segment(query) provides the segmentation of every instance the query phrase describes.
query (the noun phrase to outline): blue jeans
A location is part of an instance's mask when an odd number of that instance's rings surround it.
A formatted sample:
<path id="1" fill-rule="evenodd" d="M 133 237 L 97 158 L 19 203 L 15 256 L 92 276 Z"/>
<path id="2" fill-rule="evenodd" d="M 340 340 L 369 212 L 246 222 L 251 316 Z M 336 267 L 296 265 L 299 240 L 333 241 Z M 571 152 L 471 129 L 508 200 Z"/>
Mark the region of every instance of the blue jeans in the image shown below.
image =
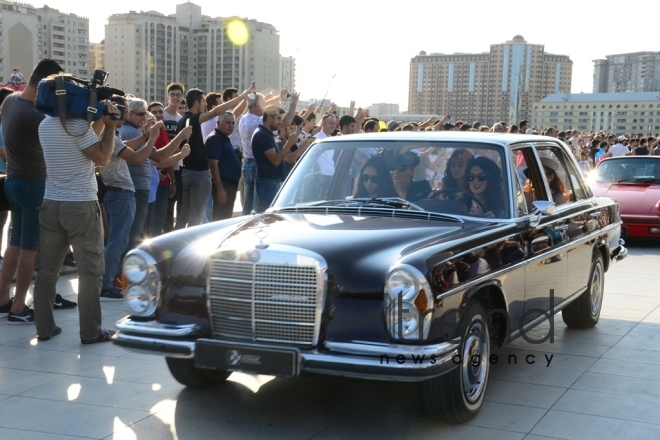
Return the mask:
<path id="1" fill-rule="evenodd" d="M 202 216 L 209 196 L 211 192 L 211 178 L 209 170 L 199 171 L 184 169 L 182 173 L 183 187 L 183 201 L 180 216 L 177 220 L 175 230 L 184 229 L 187 226 L 196 226 L 201 224 Z"/>
<path id="2" fill-rule="evenodd" d="M 103 276 L 102 285 L 102 289 L 109 289 L 113 287 L 113 282 L 117 273 L 121 258 L 128 245 L 131 230 L 136 212 L 136 201 L 134 193 L 129 191 L 122 191 L 108 190 L 105 195 L 103 203 L 105 216 L 109 230 L 109 234 L 105 251 L 105 272 Z"/>
<path id="3" fill-rule="evenodd" d="M 157 187 L 156 195 L 156 199 L 154 202 L 149 204 L 147 219 L 143 233 L 145 237 L 156 237 L 162 234 L 165 224 L 169 199 L 169 194 L 170 190 L 169 185 L 161 185 Z"/>
<path id="4" fill-rule="evenodd" d="M 258 206 L 257 212 L 263 212 L 270 206 L 276 195 L 282 183 L 279 179 L 262 179 L 256 178 L 256 190 L 257 194 Z"/>
<path id="5" fill-rule="evenodd" d="M 127 251 L 137 246 L 142 240 L 142 235 L 148 212 L 148 208 L 149 190 L 140 190 L 136 189 L 135 194 L 135 203 L 136 203 L 134 219 L 130 231 L 129 244 L 126 250 Z"/>
<path id="6" fill-rule="evenodd" d="M 39 213 L 38 208 L 42 206 L 45 189 L 45 180 L 36 180 L 13 177 L 7 177 L 5 182 L 4 189 L 6 197 L 9 202 L 11 211 L 11 226 L 9 232 L 9 244 L 25 250 L 38 250 L 40 242 L 40 232 Z"/>
<path id="7" fill-rule="evenodd" d="M 243 189 L 243 206 L 242 215 L 249 215 L 253 210 L 257 210 L 257 199 L 255 183 L 256 175 L 256 162 L 252 159 L 245 159 L 242 165 Z"/>

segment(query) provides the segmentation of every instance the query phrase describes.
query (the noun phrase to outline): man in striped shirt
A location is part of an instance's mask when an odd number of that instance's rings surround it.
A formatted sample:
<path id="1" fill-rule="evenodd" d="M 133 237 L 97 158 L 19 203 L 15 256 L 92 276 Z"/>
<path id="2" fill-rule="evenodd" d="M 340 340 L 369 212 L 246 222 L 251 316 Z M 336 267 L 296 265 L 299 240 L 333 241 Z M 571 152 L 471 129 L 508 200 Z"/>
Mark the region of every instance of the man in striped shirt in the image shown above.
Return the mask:
<path id="1" fill-rule="evenodd" d="M 73 247 L 77 262 L 80 332 L 81 343 L 86 344 L 109 341 L 115 332 L 101 328 L 101 313 L 100 302 L 101 278 L 104 273 L 104 235 L 100 208 L 97 196 L 97 183 L 95 175 L 95 164 L 104 167 L 109 165 L 114 146 L 116 121 L 108 115 L 101 116 L 105 128 L 99 140 L 89 123 L 82 119 L 66 119 L 67 130 L 74 135 L 68 135 L 58 117 L 46 117 L 40 125 L 38 131 L 46 167 L 46 183 L 43 204 L 40 209 L 41 243 L 34 289 L 34 309 L 38 340 L 44 341 L 61 333 L 61 328 L 56 325 L 52 313 L 55 296 L 55 286 L 59 276 L 59 271 L 69 245 Z M 114 104 L 108 101 L 106 105 L 108 113 L 119 113 Z"/>

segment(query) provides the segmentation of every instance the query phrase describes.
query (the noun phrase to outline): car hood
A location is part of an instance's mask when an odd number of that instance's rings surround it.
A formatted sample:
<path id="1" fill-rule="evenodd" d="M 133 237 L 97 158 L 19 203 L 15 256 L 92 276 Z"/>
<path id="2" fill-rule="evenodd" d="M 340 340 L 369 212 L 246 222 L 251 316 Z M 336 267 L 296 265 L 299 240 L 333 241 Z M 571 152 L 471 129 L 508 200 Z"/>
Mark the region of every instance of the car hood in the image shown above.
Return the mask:
<path id="1" fill-rule="evenodd" d="M 596 196 L 604 196 L 612 198 L 619 204 L 622 214 L 650 214 L 660 199 L 660 185 L 654 184 L 627 184 L 629 183 L 617 184 L 604 183 L 595 185 L 591 188 Z"/>
<path id="2" fill-rule="evenodd" d="M 273 213 L 263 215 L 239 227 L 223 241 L 222 246 L 254 246 L 261 244 L 277 243 L 304 248 L 318 253 L 327 258 L 335 254 L 342 258 L 359 259 L 365 256 L 389 250 L 401 257 L 421 246 L 426 246 L 428 242 L 440 240 L 444 236 L 465 230 L 465 223 L 403 219 L 366 216 L 311 214 L 283 214 Z"/>

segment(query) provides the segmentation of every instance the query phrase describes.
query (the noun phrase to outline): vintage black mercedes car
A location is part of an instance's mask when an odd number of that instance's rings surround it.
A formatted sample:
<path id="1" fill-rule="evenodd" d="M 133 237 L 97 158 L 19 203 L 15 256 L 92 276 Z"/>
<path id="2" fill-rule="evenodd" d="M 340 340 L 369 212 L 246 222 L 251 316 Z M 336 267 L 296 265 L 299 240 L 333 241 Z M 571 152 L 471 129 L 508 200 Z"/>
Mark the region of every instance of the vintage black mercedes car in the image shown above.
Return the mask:
<path id="1" fill-rule="evenodd" d="M 420 383 L 421 397 L 429 413 L 453 422 L 464 422 L 479 411 L 487 388 L 491 350 L 519 337 L 560 310 L 568 327 L 590 328 L 599 321 L 606 272 L 612 263 L 627 256 L 620 234 L 619 206 L 611 199 L 593 197 L 567 147 L 552 137 L 448 132 L 406 132 L 342 136 L 317 142 L 304 154 L 265 213 L 229 219 L 171 233 L 144 243 L 126 256 L 123 265 L 129 316 L 119 321 L 115 343 L 125 348 L 164 356 L 173 376 L 185 386 L 200 387 L 213 386 L 234 371 L 293 377 L 303 372 Z"/>

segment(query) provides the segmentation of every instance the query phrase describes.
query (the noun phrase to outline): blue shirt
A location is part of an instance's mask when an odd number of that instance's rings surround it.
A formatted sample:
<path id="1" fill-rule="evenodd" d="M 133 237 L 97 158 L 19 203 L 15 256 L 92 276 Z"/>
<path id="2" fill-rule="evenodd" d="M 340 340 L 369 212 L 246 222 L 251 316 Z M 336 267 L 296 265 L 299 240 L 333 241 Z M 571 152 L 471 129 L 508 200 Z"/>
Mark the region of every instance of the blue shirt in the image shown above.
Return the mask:
<path id="1" fill-rule="evenodd" d="M 253 135 L 251 145 L 253 155 L 256 163 L 257 170 L 256 179 L 274 179 L 284 181 L 286 170 L 284 161 L 277 166 L 272 165 L 264 153 L 271 149 L 275 149 L 276 154 L 280 151 L 275 139 L 274 133 L 262 125 L 259 125 Z"/>
<path id="2" fill-rule="evenodd" d="M 222 180 L 226 180 L 238 182 L 241 176 L 241 162 L 237 155 L 229 137 L 224 135 L 217 129 L 206 139 L 206 146 L 209 159 L 215 159 L 219 161 L 218 166 Z"/>

